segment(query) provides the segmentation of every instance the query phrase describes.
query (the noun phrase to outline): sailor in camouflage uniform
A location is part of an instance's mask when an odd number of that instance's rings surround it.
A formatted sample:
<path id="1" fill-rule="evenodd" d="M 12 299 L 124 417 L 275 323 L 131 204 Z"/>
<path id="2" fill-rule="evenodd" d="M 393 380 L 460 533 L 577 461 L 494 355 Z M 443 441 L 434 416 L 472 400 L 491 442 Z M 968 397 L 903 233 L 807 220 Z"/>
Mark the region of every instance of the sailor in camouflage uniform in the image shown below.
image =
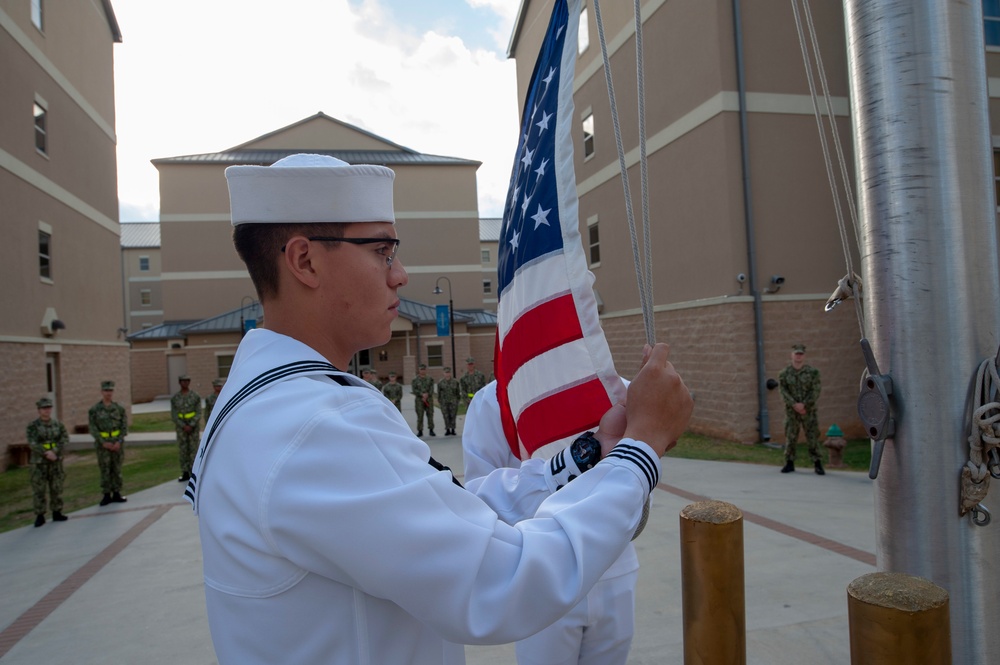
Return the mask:
<path id="1" fill-rule="evenodd" d="M 367 368 L 363 371 L 367 372 L 367 376 L 363 378 L 373 385 L 377 390 L 381 391 L 384 384 L 378 377 L 378 375 L 376 371 L 370 368 Z"/>
<path id="2" fill-rule="evenodd" d="M 27 443 L 31 452 L 30 458 L 31 468 L 30 481 L 36 518 L 33 526 L 40 527 L 45 523 L 46 493 L 52 513 L 53 521 L 64 521 L 68 519 L 62 512 L 63 506 L 62 494 L 64 475 L 62 460 L 62 453 L 69 440 L 68 432 L 63 424 L 51 417 L 53 404 L 50 398 L 41 398 L 36 402 L 39 418 L 28 424 L 26 433 Z"/>
<path id="3" fill-rule="evenodd" d="M 217 378 L 212 381 L 213 393 L 208 395 L 205 399 L 204 420 L 206 427 L 221 390 L 225 383 L 225 380 L 221 378 Z"/>
<path id="4" fill-rule="evenodd" d="M 382 388 L 381 391 L 385 397 L 391 401 L 401 413 L 401 401 L 403 394 L 403 385 L 397 382 L 397 376 L 395 372 L 390 372 L 388 376 L 389 380 Z"/>
<path id="5" fill-rule="evenodd" d="M 821 387 L 819 370 L 805 364 L 805 345 L 797 344 L 792 346 L 791 364 L 781 371 L 779 378 L 780 391 L 785 404 L 785 430 L 786 442 L 784 451 L 786 463 L 780 472 L 785 473 L 794 472 L 795 449 L 800 427 L 804 430 L 808 445 L 809 454 L 817 475 L 825 475 L 819 448 L 819 429 L 816 403 L 819 397 Z"/>
<path id="6" fill-rule="evenodd" d="M 432 437 L 436 436 L 434 430 L 434 379 L 426 375 L 426 364 L 420 364 L 418 368 L 418 376 L 414 378 L 411 384 L 411 391 L 415 398 L 415 405 L 417 424 L 417 436 L 421 437 L 423 433 L 423 421 L 426 413 L 429 435 Z"/>
<path id="7" fill-rule="evenodd" d="M 179 377 L 180 390 L 171 397 L 171 418 L 175 425 L 179 450 L 179 462 L 182 473 L 177 482 L 187 482 L 190 478 L 190 474 L 199 442 L 199 426 L 202 412 L 200 396 L 194 391 L 190 389 L 190 377 L 186 374 Z"/>
<path id="8" fill-rule="evenodd" d="M 475 359 L 471 356 L 467 358 L 467 371 L 465 375 L 461 377 L 460 382 L 463 402 L 467 405 L 471 402 L 473 395 L 485 386 L 487 382 L 485 375 L 475 368 Z"/>
<path id="9" fill-rule="evenodd" d="M 444 367 L 444 377 L 437 385 L 438 400 L 441 406 L 442 413 L 446 429 L 445 435 L 456 435 L 456 418 L 458 406 L 461 396 L 461 389 L 458 381 L 452 375 L 450 367 Z"/>
<path id="10" fill-rule="evenodd" d="M 105 506 L 113 502 L 124 502 L 128 500 L 121 495 L 122 483 L 122 466 L 124 455 L 124 439 L 128 432 L 127 416 L 123 407 L 112 400 L 115 383 L 111 381 L 103 381 L 101 385 L 102 399 L 88 411 L 89 432 L 94 439 L 100 473 L 103 496 L 100 505 Z"/>

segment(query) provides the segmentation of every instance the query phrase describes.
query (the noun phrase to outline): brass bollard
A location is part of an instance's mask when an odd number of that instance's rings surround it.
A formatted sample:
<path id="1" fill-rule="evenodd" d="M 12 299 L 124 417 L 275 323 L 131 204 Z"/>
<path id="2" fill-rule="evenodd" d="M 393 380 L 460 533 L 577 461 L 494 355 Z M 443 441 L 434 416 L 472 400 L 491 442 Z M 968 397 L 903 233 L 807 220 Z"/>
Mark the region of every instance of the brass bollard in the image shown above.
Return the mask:
<path id="1" fill-rule="evenodd" d="M 718 501 L 705 501 L 688 505 L 680 512 L 680 526 L 684 646 L 684 665 L 746 665 L 746 649 L 743 524 L 742 512 L 733 505 Z"/>
<path id="2" fill-rule="evenodd" d="M 930 581 L 904 573 L 879 572 L 863 575 L 847 586 L 849 616 L 851 665 L 950 665 L 952 661 L 950 634 L 949 601 L 948 592 Z"/>

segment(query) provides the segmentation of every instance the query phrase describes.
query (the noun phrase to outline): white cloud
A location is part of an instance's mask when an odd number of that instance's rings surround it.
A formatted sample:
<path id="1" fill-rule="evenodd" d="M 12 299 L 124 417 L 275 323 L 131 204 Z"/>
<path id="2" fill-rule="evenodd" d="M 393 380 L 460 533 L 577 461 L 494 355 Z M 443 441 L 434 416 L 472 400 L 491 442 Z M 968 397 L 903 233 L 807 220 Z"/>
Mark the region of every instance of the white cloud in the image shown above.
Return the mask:
<path id="1" fill-rule="evenodd" d="M 494 52 L 469 48 L 456 36 L 429 31 L 416 37 L 403 26 L 393 26 L 377 3 L 369 0 L 353 9 L 346 0 L 153 0 L 115 0 L 115 10 L 125 40 L 116 47 L 116 86 L 120 197 L 124 221 L 155 208 L 158 200 L 158 176 L 149 159 L 215 151 L 236 145 L 321 111 L 419 151 L 483 161 L 479 174 L 480 213 L 486 216 L 500 215 L 517 134 L 515 64 Z M 509 11 L 510 0 L 468 0 Z"/>

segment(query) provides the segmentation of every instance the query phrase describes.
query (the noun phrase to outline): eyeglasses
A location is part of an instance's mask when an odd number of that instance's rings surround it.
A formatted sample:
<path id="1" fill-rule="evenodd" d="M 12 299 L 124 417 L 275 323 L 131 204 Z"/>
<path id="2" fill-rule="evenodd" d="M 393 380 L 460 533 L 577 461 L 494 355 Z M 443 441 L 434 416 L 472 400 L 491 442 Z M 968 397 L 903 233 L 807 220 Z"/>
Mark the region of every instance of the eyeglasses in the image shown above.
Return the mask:
<path id="1" fill-rule="evenodd" d="M 357 245 L 376 244 L 382 243 L 387 246 L 376 250 L 385 257 L 387 266 L 391 267 L 399 248 L 400 239 L 384 237 L 382 238 L 362 238 L 340 237 L 312 236 L 306 239 L 312 241 L 335 242 L 344 242 Z M 286 245 L 281 246 L 281 252 L 285 252 Z"/>

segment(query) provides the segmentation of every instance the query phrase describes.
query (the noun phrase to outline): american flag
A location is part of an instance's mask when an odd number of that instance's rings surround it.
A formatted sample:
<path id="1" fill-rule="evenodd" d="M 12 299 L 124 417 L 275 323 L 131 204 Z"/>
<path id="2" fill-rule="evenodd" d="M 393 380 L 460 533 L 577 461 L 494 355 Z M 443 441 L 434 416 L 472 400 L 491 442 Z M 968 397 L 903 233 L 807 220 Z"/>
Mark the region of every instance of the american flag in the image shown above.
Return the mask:
<path id="1" fill-rule="evenodd" d="M 522 460 L 534 456 L 551 456 L 580 433 L 596 427 L 602 415 L 616 402 L 624 399 L 624 388 L 616 372 L 598 316 L 597 305 L 579 230 L 572 133 L 576 126 L 572 96 L 581 0 L 556 0 L 526 97 L 519 141 L 501 229 L 498 271 L 499 301 L 494 371 L 505 434 L 512 451 Z"/>

